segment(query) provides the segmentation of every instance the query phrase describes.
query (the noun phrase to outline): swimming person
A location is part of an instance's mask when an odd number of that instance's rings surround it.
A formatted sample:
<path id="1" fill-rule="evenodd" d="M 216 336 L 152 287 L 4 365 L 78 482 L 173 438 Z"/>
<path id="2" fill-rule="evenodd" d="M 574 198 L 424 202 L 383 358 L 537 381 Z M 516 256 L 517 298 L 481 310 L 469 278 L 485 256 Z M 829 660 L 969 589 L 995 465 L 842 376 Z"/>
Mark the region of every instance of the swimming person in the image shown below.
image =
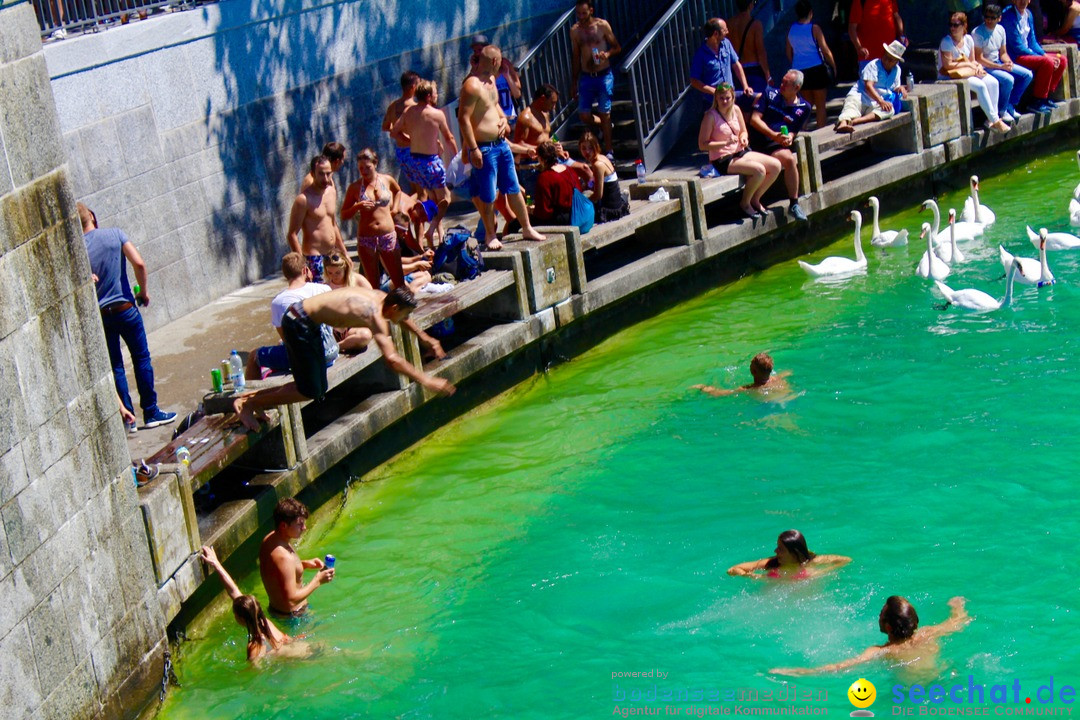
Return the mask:
<path id="1" fill-rule="evenodd" d="M 767 353 L 762 352 L 755 356 L 750 362 L 750 371 L 754 382 L 733 389 L 721 388 L 700 384 L 691 387 L 714 396 L 724 396 L 736 394 L 740 392 L 757 392 L 763 395 L 775 395 L 784 396 L 790 393 L 790 388 L 785 378 L 791 375 L 790 371 L 784 371 L 772 376 L 773 360 Z"/>
<path id="2" fill-rule="evenodd" d="M 303 642 L 298 642 L 278 629 L 266 615 L 255 596 L 242 594 L 234 580 L 222 565 L 213 548 L 205 545 L 201 549 L 201 559 L 218 573 L 233 603 L 233 613 L 237 623 L 246 628 L 248 633 L 247 657 L 250 662 L 254 662 L 268 654 L 272 653 L 297 657 L 303 657 L 310 654 L 311 647 Z"/>
<path id="3" fill-rule="evenodd" d="M 851 562 L 851 558 L 839 555 L 819 555 L 809 551 L 805 537 L 797 530 L 788 530 L 779 535 L 774 557 L 737 564 L 728 569 L 727 574 L 734 576 L 745 576 L 775 578 L 804 579 L 820 575 L 839 568 Z"/>
<path id="4" fill-rule="evenodd" d="M 879 629 L 889 637 L 884 645 L 870 647 L 855 657 L 839 662 L 814 668 L 773 668 L 770 673 L 789 675 L 804 675 L 837 672 L 880 658 L 890 660 L 896 665 L 910 669 L 921 667 L 930 669 L 935 665 L 939 650 L 938 638 L 961 631 L 971 620 L 965 608 L 965 598 L 957 596 L 948 601 L 951 611 L 949 618 L 940 624 L 918 629 L 919 620 L 916 610 L 905 598 L 893 595 L 888 598 L 879 616 Z"/>

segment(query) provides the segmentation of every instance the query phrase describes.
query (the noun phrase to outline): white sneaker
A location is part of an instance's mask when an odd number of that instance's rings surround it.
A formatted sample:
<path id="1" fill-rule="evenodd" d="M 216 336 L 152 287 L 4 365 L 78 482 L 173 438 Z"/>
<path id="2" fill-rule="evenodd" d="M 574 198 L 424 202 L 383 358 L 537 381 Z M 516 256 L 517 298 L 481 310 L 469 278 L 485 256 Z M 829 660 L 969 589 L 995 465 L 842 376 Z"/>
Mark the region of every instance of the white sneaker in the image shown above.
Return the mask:
<path id="1" fill-rule="evenodd" d="M 1000 114 L 1000 116 L 1003 121 L 1009 124 L 1013 124 L 1016 122 L 1016 118 L 1007 111 Z"/>
<path id="2" fill-rule="evenodd" d="M 50 36 L 52 40 L 61 40 L 66 39 L 67 33 L 64 28 L 60 28 L 55 31 Z"/>

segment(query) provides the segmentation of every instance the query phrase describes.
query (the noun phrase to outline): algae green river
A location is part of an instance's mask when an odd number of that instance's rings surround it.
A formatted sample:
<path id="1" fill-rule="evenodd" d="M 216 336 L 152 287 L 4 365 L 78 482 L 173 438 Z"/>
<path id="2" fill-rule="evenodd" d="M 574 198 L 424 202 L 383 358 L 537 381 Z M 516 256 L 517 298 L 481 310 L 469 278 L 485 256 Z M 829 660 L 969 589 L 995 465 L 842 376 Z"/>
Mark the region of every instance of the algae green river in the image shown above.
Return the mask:
<path id="1" fill-rule="evenodd" d="M 913 270 L 925 246 L 916 239 L 925 213 L 882 196 L 883 228 L 909 228 L 912 245 L 887 251 L 869 247 L 868 273 L 838 283 L 811 282 L 793 260 L 725 285 L 629 328 L 443 428 L 354 485 L 343 508 L 321 511 L 300 545 L 301 557 L 337 555 L 337 577 L 312 595 L 311 658 L 246 664 L 244 631 L 222 610 L 184 644 L 178 671 L 183 687 L 171 690 L 160 718 L 593 718 L 647 715 L 707 716 L 757 710 L 836 715 L 852 712 L 846 689 L 861 676 L 876 685 L 875 715 L 972 710 L 994 715 L 1071 709 L 1067 687 L 1079 685 L 1078 570 L 1068 565 L 1080 534 L 1076 501 L 1077 421 L 1080 398 L 1080 251 L 1050 253 L 1056 286 L 1018 286 L 1012 307 L 982 315 L 935 308 L 942 302 Z M 1037 257 L 1023 226 L 1068 231 L 1068 201 L 1080 177 L 1072 150 L 982 177 L 981 198 L 999 218 L 983 240 L 960 245 L 969 259 L 949 276 L 948 285 L 1005 294 L 998 243 L 1022 256 Z M 885 641 L 876 621 L 884 599 L 895 593 L 912 600 L 925 626 L 947 618 L 949 597 L 964 596 L 974 622 L 943 640 L 936 670 L 915 677 L 876 661 L 843 673 L 784 679 L 769 668 L 829 664 Z M 799 583 L 728 577 L 729 565 L 771 555 L 779 532 L 799 528 L 816 552 L 849 555 L 854 562 L 830 575 Z M 771 353 L 798 395 L 784 404 L 743 396 L 714 398 L 689 389 L 695 383 L 731 386 L 749 381 L 747 362 L 761 349 Z M 954 698 L 920 707 L 905 695 L 914 684 L 941 684 Z M 808 260 L 853 253 L 850 226 Z M 238 577 L 241 587 L 266 602 L 256 570 Z M 939 197 L 943 210 L 962 207 L 966 187 Z M 1008 686 L 1006 703 L 990 703 L 993 685 Z M 969 695 L 968 685 L 984 685 L 985 701 Z"/>

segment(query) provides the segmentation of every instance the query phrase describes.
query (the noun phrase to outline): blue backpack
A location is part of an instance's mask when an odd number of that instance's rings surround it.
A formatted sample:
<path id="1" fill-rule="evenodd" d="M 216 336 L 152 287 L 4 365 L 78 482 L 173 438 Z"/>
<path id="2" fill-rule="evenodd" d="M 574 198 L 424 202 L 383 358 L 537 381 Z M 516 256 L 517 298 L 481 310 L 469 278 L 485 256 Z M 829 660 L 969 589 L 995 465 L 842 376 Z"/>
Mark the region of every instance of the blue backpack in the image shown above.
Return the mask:
<path id="1" fill-rule="evenodd" d="M 479 242 L 472 238 L 466 228 L 458 226 L 451 228 L 446 232 L 440 245 L 436 248 L 434 257 L 432 270 L 433 274 L 449 272 L 459 281 L 469 280 L 479 276 L 485 268 L 482 256 L 479 250 Z"/>

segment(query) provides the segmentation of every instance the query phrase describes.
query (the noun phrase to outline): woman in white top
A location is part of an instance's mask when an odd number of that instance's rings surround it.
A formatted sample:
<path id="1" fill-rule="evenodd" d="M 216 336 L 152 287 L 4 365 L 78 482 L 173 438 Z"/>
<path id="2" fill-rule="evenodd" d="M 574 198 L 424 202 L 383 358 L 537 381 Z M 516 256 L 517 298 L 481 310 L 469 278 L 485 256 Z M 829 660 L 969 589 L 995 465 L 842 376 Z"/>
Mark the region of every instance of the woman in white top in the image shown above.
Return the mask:
<path id="1" fill-rule="evenodd" d="M 967 27 L 966 15 L 962 12 L 955 12 L 950 17 L 950 32 L 940 42 L 937 63 L 939 80 L 950 80 L 949 71 L 967 73 L 965 84 L 975 93 L 987 118 L 986 127 L 998 132 L 1007 132 L 1010 127 L 999 117 L 998 106 L 999 84 L 974 57 L 974 40 L 966 31 Z"/>

